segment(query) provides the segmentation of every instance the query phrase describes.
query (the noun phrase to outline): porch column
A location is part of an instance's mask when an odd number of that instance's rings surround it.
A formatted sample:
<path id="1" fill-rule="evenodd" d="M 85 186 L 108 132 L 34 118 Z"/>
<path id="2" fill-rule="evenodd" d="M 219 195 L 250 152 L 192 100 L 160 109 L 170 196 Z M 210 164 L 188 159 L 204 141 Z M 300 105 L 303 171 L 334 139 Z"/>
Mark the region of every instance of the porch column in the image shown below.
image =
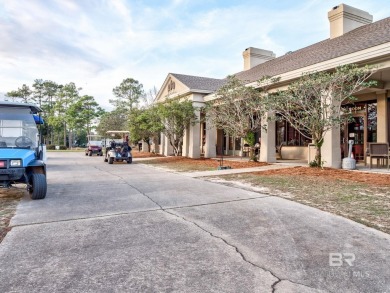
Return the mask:
<path id="1" fill-rule="evenodd" d="M 244 143 L 244 138 L 241 138 L 240 141 L 240 145 L 241 145 L 239 153 L 239 156 L 242 157 L 243 156 L 243 152 L 245 141 Z"/>
<path id="2" fill-rule="evenodd" d="M 321 149 L 321 153 L 322 161 L 324 161 L 324 166 L 326 167 L 337 168 L 341 168 L 341 155 L 340 132 L 340 126 L 335 126 L 326 133 L 324 138 L 324 142 Z"/>
<path id="3" fill-rule="evenodd" d="M 265 131 L 262 127 L 261 132 L 261 138 L 260 157 L 260 161 L 263 162 L 272 163 L 276 162 L 276 149 L 275 145 L 276 129 L 276 122 L 274 121 L 268 121 L 267 118 L 268 117 L 273 114 L 269 113 L 268 113 L 264 119 L 267 128 Z"/>
<path id="4" fill-rule="evenodd" d="M 161 144 L 159 149 L 159 153 L 160 155 L 164 155 L 165 151 L 165 139 L 166 139 L 164 134 L 162 133 L 160 133 L 161 139 Z"/>
<path id="5" fill-rule="evenodd" d="M 155 153 L 159 153 L 159 149 L 158 140 L 155 136 L 153 139 L 152 147 L 151 145 L 151 151 Z"/>
<path id="6" fill-rule="evenodd" d="M 205 158 L 209 158 L 216 157 L 216 153 L 217 135 L 217 130 L 215 126 L 210 126 L 209 128 L 209 123 L 210 122 L 206 121 L 206 128 L 205 149 L 204 156 Z"/>
<path id="7" fill-rule="evenodd" d="M 388 142 L 388 126 L 387 119 L 388 115 L 387 110 L 387 101 L 386 92 L 382 92 L 384 93 L 377 93 L 377 142 Z"/>
<path id="8" fill-rule="evenodd" d="M 171 146 L 167 137 L 165 137 L 164 140 L 164 154 L 165 156 L 169 156 L 173 155 L 173 147 Z"/>
<path id="9" fill-rule="evenodd" d="M 149 150 L 148 149 L 148 145 L 143 139 L 142 142 L 142 152 L 148 152 Z"/>
<path id="10" fill-rule="evenodd" d="M 182 152 L 182 156 L 183 156 L 187 157 L 189 154 L 189 136 L 190 138 L 189 131 L 189 127 L 187 127 L 184 133 L 183 142 Z"/>
<path id="11" fill-rule="evenodd" d="M 225 150 L 225 155 L 229 155 L 229 140 L 230 136 L 228 135 L 226 135 L 225 138 L 226 149 Z"/>
<path id="12" fill-rule="evenodd" d="M 193 125 L 190 125 L 189 130 L 189 148 L 188 157 L 193 158 L 200 158 L 200 130 L 200 123 L 198 122 Z M 196 108 L 195 113 L 195 115 L 198 120 L 199 121 L 200 117 L 200 112 L 199 107 L 202 105 L 198 105 L 194 103 L 194 107 Z"/>
<path id="13" fill-rule="evenodd" d="M 334 168 L 341 169 L 341 154 L 340 131 L 340 124 L 331 128 L 325 135 L 323 144 L 321 148 L 321 159 L 324 163 L 324 166 Z M 324 97 L 323 102 L 331 104 L 336 107 L 340 106 L 338 101 L 328 99 L 332 99 L 332 95 L 326 93 L 325 99 Z M 330 109 L 330 106 L 327 107 Z"/>

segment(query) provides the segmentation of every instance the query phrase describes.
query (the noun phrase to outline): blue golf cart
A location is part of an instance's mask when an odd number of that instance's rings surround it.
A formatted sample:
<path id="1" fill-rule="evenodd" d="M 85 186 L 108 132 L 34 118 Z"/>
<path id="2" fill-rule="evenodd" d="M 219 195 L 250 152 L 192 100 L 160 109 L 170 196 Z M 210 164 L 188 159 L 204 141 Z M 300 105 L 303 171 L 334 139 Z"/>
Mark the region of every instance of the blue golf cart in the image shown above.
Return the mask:
<path id="1" fill-rule="evenodd" d="M 20 103 L 0 101 L 0 188 L 9 188 L 15 184 L 26 184 L 28 193 L 32 199 L 42 199 L 46 197 L 47 187 L 46 175 L 45 152 L 37 125 L 44 123 L 39 114 L 42 110 L 34 104 Z"/>

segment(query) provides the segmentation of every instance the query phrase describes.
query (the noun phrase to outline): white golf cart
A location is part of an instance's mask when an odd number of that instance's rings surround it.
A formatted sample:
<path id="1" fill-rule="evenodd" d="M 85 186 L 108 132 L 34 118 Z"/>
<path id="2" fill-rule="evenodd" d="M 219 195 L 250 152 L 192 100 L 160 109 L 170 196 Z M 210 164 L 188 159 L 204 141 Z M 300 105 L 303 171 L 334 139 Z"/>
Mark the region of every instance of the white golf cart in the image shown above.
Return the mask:
<path id="1" fill-rule="evenodd" d="M 110 163 L 108 164 L 112 164 L 115 162 L 121 162 L 125 161 L 129 164 L 132 163 L 132 159 L 131 148 L 129 144 L 128 135 L 129 137 L 129 131 L 106 131 L 107 137 L 105 140 L 106 149 L 104 161 Z"/>

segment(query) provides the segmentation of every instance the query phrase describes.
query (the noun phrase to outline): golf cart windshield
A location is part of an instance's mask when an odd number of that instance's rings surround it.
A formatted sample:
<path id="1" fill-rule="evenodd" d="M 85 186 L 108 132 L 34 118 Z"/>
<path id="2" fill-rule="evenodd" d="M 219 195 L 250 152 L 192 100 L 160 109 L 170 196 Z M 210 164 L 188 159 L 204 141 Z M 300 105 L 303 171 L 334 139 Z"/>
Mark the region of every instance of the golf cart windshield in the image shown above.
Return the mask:
<path id="1" fill-rule="evenodd" d="M 91 139 L 88 143 L 88 145 L 93 146 L 102 146 L 102 141 L 92 140 Z"/>
<path id="2" fill-rule="evenodd" d="M 37 147 L 38 137 L 38 132 L 37 128 L 36 123 L 30 109 L 26 108 L 22 108 L 0 107 L 0 148 L 29 148 L 33 149 Z"/>

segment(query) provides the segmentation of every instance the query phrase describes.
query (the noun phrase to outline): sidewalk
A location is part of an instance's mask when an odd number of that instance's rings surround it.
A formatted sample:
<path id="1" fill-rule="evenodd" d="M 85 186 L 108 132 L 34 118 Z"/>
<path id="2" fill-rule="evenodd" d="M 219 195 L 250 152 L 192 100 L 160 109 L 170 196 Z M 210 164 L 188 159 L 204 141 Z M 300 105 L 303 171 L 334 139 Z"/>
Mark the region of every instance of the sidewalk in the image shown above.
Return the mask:
<path id="1" fill-rule="evenodd" d="M 366 167 L 364 164 L 365 163 L 357 163 L 356 168 L 356 169 L 352 171 L 363 172 L 374 173 L 383 174 L 389 174 L 390 176 L 390 169 L 385 168 L 387 167 L 377 168 L 369 168 L 369 164 L 368 163 Z"/>
<path id="2" fill-rule="evenodd" d="M 282 169 L 296 167 L 298 166 L 307 167 L 308 165 L 306 161 L 298 160 L 279 160 L 276 162 L 266 166 L 235 169 L 231 169 L 215 170 L 207 171 L 185 172 L 180 172 L 180 174 L 193 178 L 202 177 L 215 176 L 235 174 L 244 173 L 257 172 Z M 390 174 L 390 170 L 386 168 L 372 168 L 370 169 L 368 165 L 366 166 L 362 163 L 358 163 L 355 170 L 350 170 L 348 171 L 359 172 L 371 173 L 384 174 Z M 244 159 L 240 157 L 225 157 L 224 160 L 224 166 L 229 166 L 229 161 L 241 161 Z M 212 158 L 215 159 L 220 159 L 218 158 Z"/>
<path id="3" fill-rule="evenodd" d="M 180 172 L 182 175 L 194 178 L 199 177 L 215 176 L 235 174 L 243 173 L 258 172 L 272 170 L 282 169 L 294 167 L 299 166 L 307 166 L 307 164 L 303 162 L 299 161 L 282 161 L 268 165 L 259 167 L 241 168 L 231 169 L 215 170 L 207 171 L 187 172 L 183 172 L 185 173 Z M 238 158 L 232 157 L 228 157 L 230 158 L 224 159 L 224 166 L 229 166 L 229 161 L 239 161 L 243 160 L 239 157 Z"/>

